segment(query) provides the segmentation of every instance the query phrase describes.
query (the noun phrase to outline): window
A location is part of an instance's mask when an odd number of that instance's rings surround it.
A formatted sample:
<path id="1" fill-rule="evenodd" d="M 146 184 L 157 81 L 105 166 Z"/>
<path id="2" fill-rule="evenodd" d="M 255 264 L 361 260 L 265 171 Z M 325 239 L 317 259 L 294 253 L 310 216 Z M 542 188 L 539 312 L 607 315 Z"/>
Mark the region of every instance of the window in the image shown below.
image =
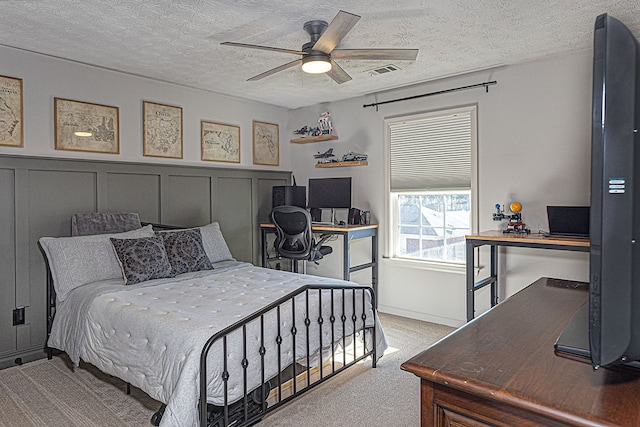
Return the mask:
<path id="1" fill-rule="evenodd" d="M 476 107 L 472 106 L 386 120 L 386 130 L 389 158 L 388 170 L 389 196 L 389 242 L 388 249 L 391 258 L 398 258 L 462 264 L 466 261 L 464 234 L 470 234 L 474 228 L 474 165 L 476 141 Z"/>

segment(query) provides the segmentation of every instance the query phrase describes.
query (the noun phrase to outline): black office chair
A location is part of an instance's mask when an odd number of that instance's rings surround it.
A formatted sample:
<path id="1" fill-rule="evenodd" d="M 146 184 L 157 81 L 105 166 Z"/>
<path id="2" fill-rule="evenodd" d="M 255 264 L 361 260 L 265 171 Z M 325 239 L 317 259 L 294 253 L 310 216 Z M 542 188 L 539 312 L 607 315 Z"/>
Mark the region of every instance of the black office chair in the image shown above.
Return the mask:
<path id="1" fill-rule="evenodd" d="M 298 262 L 299 260 L 316 262 L 332 252 L 332 247 L 321 245 L 332 236 L 326 235 L 322 235 L 318 242 L 315 241 L 311 227 L 311 216 L 308 211 L 299 207 L 286 205 L 282 205 L 274 208 L 271 213 L 271 220 L 275 226 L 276 232 L 275 249 L 280 257 L 292 260 L 293 268 L 293 272 L 298 272 Z"/>

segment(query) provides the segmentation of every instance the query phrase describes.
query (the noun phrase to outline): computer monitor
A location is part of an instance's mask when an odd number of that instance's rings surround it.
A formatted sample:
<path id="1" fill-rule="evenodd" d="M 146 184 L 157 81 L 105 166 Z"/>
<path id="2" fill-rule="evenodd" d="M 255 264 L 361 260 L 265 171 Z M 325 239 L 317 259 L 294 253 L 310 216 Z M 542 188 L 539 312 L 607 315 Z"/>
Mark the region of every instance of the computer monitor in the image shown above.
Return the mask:
<path id="1" fill-rule="evenodd" d="M 352 195 L 351 177 L 346 177 L 342 178 L 333 178 L 309 179 L 308 186 L 308 208 L 333 209 L 347 209 L 351 208 L 351 193 Z"/>

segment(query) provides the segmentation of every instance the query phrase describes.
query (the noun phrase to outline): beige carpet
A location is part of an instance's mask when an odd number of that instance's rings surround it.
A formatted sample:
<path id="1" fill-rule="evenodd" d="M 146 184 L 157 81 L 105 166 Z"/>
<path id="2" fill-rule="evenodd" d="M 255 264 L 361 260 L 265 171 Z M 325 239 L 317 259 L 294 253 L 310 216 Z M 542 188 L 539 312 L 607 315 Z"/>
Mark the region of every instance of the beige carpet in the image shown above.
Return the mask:
<path id="1" fill-rule="evenodd" d="M 105 375 L 92 366 L 82 364 L 80 369 L 74 368 L 65 356 L 50 360 L 43 359 L 20 366 L 10 368 L 0 371 L 0 426 L 22 427 L 35 426 L 79 426 L 150 426 L 150 417 L 158 408 L 160 404 L 138 389 L 133 388 L 130 395 L 126 395 L 126 386 L 121 380 Z"/>
<path id="2" fill-rule="evenodd" d="M 400 370 L 399 365 L 450 332 L 453 328 L 382 314 L 381 319 L 390 347 L 373 370 L 369 362 L 353 367 L 264 418 L 259 427 L 287 426 L 306 427 L 333 426 L 419 426 L 419 380 L 411 374 Z M 44 426 L 48 427 L 87 426 L 150 426 L 150 417 L 161 405 L 133 386 L 130 396 L 125 393 L 126 385 L 120 380 L 103 374 L 91 366 L 83 364 L 79 369 L 73 367 L 64 355 L 50 361 L 45 359 L 6 369 L 0 371 L 0 426 L 17 427 Z"/>

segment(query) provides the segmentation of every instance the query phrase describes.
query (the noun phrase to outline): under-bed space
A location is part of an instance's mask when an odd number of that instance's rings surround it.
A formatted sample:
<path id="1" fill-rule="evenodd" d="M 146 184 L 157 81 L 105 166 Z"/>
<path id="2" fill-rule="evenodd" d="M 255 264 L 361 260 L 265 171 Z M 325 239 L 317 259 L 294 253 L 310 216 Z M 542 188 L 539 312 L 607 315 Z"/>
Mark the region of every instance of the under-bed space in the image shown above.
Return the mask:
<path id="1" fill-rule="evenodd" d="M 123 233 L 40 239 L 50 270 L 49 288 L 50 332 L 48 345 L 66 352 L 75 364 L 82 360 L 141 389 L 164 404 L 151 421 L 162 426 L 208 425 L 213 426 L 249 426 L 266 414 L 344 369 L 367 358 L 371 358 L 373 367 L 387 346 L 375 312 L 374 294 L 371 288 L 344 281 L 267 269 L 236 261 L 231 256 L 217 224 L 213 223 L 182 234 L 160 234 L 148 226 Z M 139 245 L 133 252 L 118 251 L 118 246 Z M 166 243 L 164 255 L 158 255 L 163 238 Z M 165 255 L 173 273 L 167 272 Z M 143 272 L 148 263 L 153 267 Z"/>

